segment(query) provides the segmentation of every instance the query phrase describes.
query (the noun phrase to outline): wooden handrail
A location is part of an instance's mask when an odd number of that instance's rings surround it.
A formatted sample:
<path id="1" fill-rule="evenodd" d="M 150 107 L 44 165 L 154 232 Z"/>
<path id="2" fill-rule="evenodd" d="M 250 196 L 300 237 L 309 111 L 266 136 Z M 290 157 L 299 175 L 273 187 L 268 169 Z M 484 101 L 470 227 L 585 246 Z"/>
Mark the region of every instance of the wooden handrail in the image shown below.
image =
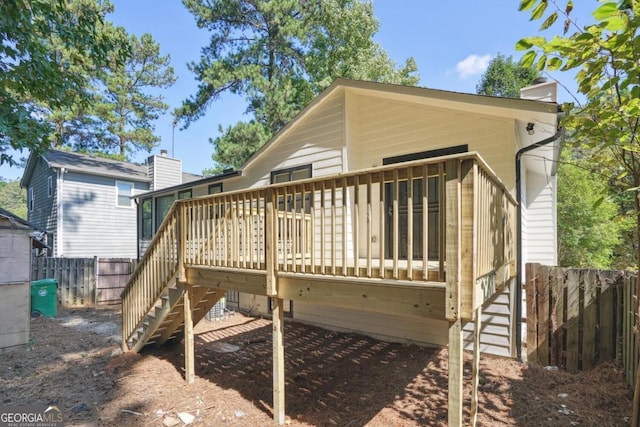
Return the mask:
<path id="1" fill-rule="evenodd" d="M 414 281 L 418 283 L 444 282 L 455 263 L 446 247 L 452 244 L 452 238 L 460 239 L 454 249 L 469 254 L 461 258 L 463 286 L 472 292 L 463 298 L 464 311 L 468 316 L 477 300 L 475 286 L 478 278 L 499 274 L 510 276 L 515 273 L 515 227 L 516 203 L 511 194 L 476 152 L 383 166 L 334 175 L 175 201 L 136 269 L 123 293 L 123 338 L 128 339 L 168 286 L 190 266 L 197 266 L 266 271 L 272 260 L 277 273 L 316 274 L 340 277 Z M 450 234 L 450 224 L 465 230 L 463 234 Z M 270 202 L 274 217 L 267 214 Z M 451 215 L 456 215 L 460 221 L 451 222 Z M 455 181 L 449 181 L 455 169 Z"/>

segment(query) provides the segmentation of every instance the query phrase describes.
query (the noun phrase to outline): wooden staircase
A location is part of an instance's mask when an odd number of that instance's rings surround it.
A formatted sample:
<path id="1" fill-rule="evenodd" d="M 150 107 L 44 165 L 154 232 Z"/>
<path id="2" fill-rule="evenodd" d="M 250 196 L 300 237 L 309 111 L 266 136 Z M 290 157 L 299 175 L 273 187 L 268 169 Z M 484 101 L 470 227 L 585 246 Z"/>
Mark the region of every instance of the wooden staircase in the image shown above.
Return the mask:
<path id="1" fill-rule="evenodd" d="M 137 266 L 122 294 L 122 351 L 139 351 L 146 345 L 153 344 L 160 346 L 171 340 L 178 341 L 183 335 L 185 313 L 184 308 L 185 285 L 179 282 L 178 260 L 181 255 L 178 247 L 180 243 L 178 226 L 177 209 L 175 205 L 168 213 L 145 254 Z M 223 289 L 194 286 L 191 292 L 191 318 L 195 326 L 206 314 L 227 292 Z M 198 250 L 206 251 L 206 245 Z"/>
<path id="2" fill-rule="evenodd" d="M 153 344 L 159 346 L 171 341 L 178 341 L 183 337 L 184 317 L 184 285 L 175 283 L 168 287 L 166 293 L 159 299 L 153 310 L 148 313 L 134 334 L 126 344 L 130 351 L 139 352 L 144 346 Z M 193 321 L 196 325 L 225 294 L 225 290 L 200 287 L 195 287 L 192 300 Z"/>

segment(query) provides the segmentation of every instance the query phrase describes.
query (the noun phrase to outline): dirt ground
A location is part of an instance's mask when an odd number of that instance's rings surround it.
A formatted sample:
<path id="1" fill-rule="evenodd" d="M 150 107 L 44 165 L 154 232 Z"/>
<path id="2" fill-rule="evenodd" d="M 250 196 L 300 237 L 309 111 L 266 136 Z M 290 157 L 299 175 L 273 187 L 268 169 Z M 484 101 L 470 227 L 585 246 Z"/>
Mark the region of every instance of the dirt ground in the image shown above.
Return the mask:
<path id="1" fill-rule="evenodd" d="M 56 319 L 38 318 L 32 320 L 30 349 L 0 354 L 0 405 L 51 404 L 63 409 L 66 425 L 89 426 L 179 426 L 187 424 L 210 426 L 255 426 L 272 425 L 271 352 L 271 324 L 267 319 L 248 317 L 238 313 L 222 321 L 202 321 L 196 328 L 196 382 L 186 385 L 183 376 L 183 349 L 181 344 L 148 349 L 139 354 L 121 354 L 119 349 L 120 313 L 112 309 L 60 310 Z M 356 334 L 338 333 L 295 323 L 285 325 L 287 424 L 297 426 L 441 426 L 447 425 L 447 350 L 383 342 Z M 622 369 L 616 363 L 607 363 L 588 373 L 571 374 L 484 355 L 481 362 L 479 426 L 628 426 L 631 413 L 632 389 L 624 384 Z M 471 355 L 465 367 L 466 398 L 465 407 L 469 407 Z"/>

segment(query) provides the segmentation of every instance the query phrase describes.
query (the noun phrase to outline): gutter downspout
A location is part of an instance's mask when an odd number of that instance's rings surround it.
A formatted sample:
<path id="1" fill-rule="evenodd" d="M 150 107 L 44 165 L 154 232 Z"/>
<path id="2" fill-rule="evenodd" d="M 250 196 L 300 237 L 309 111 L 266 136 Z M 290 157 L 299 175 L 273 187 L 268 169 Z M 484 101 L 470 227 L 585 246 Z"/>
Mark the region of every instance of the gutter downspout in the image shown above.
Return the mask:
<path id="1" fill-rule="evenodd" d="M 141 229 L 140 223 L 141 215 L 142 215 L 139 209 L 140 207 L 137 196 L 133 199 L 136 206 L 136 241 L 137 257 L 136 261 L 139 262 L 140 260 L 140 227 Z"/>
<path id="2" fill-rule="evenodd" d="M 522 351 L 521 347 L 522 341 L 522 282 L 523 278 L 522 271 L 522 225 L 521 221 L 522 213 L 522 199 L 521 176 L 521 161 L 522 155 L 534 149 L 542 147 L 559 139 L 563 132 L 563 127 L 558 127 L 556 133 L 552 136 L 520 149 L 516 154 L 515 160 L 516 164 L 516 190 L 517 212 L 517 264 L 516 287 L 516 329 L 515 334 L 516 344 L 517 360 L 522 360 Z"/>
<path id="3" fill-rule="evenodd" d="M 59 257 L 63 256 L 64 228 L 63 220 L 64 218 L 64 199 L 63 195 L 64 191 L 64 175 L 67 170 L 63 167 L 58 169 L 57 176 L 56 201 L 57 209 L 56 243 L 54 252 L 54 256 Z"/>

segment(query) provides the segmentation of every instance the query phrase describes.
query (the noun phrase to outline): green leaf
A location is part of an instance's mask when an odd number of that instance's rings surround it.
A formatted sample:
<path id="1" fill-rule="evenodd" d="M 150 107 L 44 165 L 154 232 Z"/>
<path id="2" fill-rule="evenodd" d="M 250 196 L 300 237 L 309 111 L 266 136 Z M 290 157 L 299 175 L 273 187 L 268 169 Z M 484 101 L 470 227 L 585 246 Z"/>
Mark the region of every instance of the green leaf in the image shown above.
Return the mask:
<path id="1" fill-rule="evenodd" d="M 518 10 L 521 11 L 525 11 L 533 7 L 533 6 L 536 2 L 536 0 L 521 0 L 520 5 Z"/>
<path id="2" fill-rule="evenodd" d="M 547 2 L 546 0 L 542 0 L 535 8 L 532 12 L 531 15 L 530 21 L 536 20 L 543 16 L 544 13 L 547 7 Z"/>
<path id="3" fill-rule="evenodd" d="M 547 29 L 553 25 L 556 21 L 558 17 L 558 14 L 559 13 L 555 12 L 548 16 L 547 18 L 540 27 L 539 30 L 542 31 Z"/>
<path id="4" fill-rule="evenodd" d="M 604 20 L 610 17 L 618 11 L 616 3 L 610 2 L 603 4 L 595 10 L 592 14 L 595 19 L 599 21 Z"/>
<path id="5" fill-rule="evenodd" d="M 517 51 L 521 51 L 530 49 L 533 45 L 529 40 L 525 38 L 526 39 L 521 39 L 516 43 L 515 48 Z"/>
<path id="6" fill-rule="evenodd" d="M 557 57 L 553 57 L 547 61 L 547 69 L 551 71 L 554 71 L 559 69 L 562 65 L 562 60 Z"/>
<path id="7" fill-rule="evenodd" d="M 547 57 L 546 55 L 542 55 L 538 60 L 537 65 L 537 69 L 541 71 L 545 69 L 546 65 Z"/>
<path id="8" fill-rule="evenodd" d="M 618 31 L 624 30 L 627 26 L 627 20 L 622 16 L 614 16 L 606 20 L 606 29 L 613 32 Z"/>
<path id="9" fill-rule="evenodd" d="M 535 51 L 529 51 L 522 57 L 521 61 L 521 65 L 524 67 L 531 67 L 537 55 Z"/>

